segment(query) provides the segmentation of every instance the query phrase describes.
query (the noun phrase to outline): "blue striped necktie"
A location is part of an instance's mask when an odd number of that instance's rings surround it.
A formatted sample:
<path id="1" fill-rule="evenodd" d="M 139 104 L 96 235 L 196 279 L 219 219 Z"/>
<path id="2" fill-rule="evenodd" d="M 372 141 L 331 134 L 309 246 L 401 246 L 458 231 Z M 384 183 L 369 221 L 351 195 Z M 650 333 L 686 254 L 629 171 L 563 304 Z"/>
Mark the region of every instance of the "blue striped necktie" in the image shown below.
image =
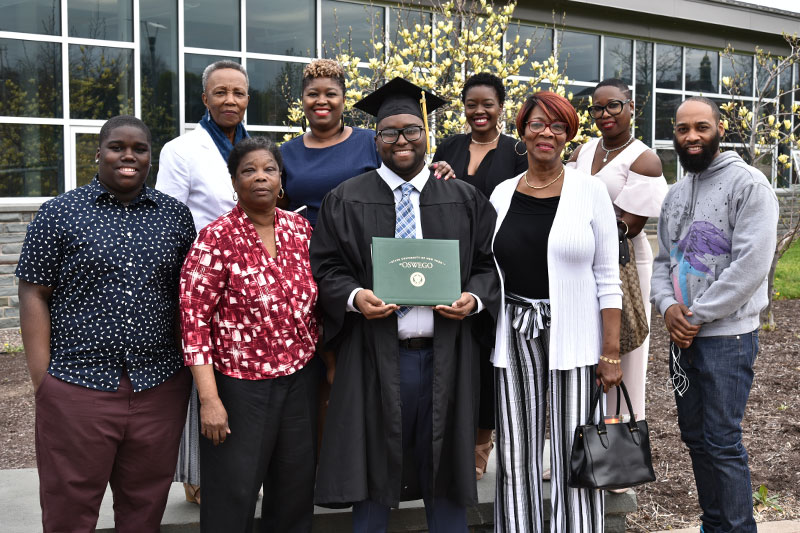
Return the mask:
<path id="1" fill-rule="evenodd" d="M 405 183 L 400 186 L 402 195 L 400 200 L 396 205 L 396 221 L 395 238 L 416 238 L 416 224 L 414 214 L 413 206 L 410 199 L 411 192 L 414 190 L 414 186 L 409 183 Z M 401 318 L 411 310 L 411 306 L 401 306 L 395 313 Z"/>

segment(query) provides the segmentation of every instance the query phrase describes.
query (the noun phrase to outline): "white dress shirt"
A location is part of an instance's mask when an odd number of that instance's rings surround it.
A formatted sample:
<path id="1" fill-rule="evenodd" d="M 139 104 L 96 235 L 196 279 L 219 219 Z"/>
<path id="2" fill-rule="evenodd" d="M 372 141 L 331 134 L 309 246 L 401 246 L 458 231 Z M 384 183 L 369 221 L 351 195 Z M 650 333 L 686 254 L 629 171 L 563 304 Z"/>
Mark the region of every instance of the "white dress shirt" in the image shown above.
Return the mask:
<path id="1" fill-rule="evenodd" d="M 398 339 L 403 339 L 423 337 L 433 337 L 434 330 L 433 309 L 427 306 L 413 306 L 405 316 L 398 318 Z M 419 203 L 420 193 L 430 176 L 430 171 L 425 164 L 420 172 L 409 181 L 413 188 L 410 197 L 415 219 L 415 238 L 419 239 L 423 238 L 423 231 Z M 388 186 L 393 190 L 396 205 L 402 197 L 401 186 L 407 182 L 391 170 L 383 162 L 377 172 Z M 357 288 L 350 295 L 347 306 L 349 312 L 360 312 L 354 305 L 355 295 L 363 288 Z M 480 299 L 473 294 L 477 305 L 472 314 L 478 313 L 483 310 L 483 305 Z"/>

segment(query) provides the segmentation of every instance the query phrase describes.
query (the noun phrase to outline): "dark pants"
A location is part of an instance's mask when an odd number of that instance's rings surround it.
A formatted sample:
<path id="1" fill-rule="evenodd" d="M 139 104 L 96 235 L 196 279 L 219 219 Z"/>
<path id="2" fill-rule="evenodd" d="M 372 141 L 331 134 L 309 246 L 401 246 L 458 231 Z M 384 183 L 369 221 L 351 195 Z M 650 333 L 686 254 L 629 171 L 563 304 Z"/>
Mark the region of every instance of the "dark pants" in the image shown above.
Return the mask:
<path id="1" fill-rule="evenodd" d="M 204 437 L 200 436 L 200 464 L 202 484 L 201 531 L 207 533 L 252 532 L 258 492 L 263 483 L 265 497 L 262 503 L 262 532 L 307 532 L 311 530 L 313 511 L 313 491 L 315 470 L 316 418 L 318 382 L 317 358 L 313 358 L 307 366 L 291 375 L 267 380 L 242 380 L 215 373 L 218 393 L 228 415 L 230 433 L 223 444 L 216 446 Z"/>
<path id="2" fill-rule="evenodd" d="M 753 366 L 758 350 L 758 330 L 747 334 L 729 336 L 695 337 L 690 348 L 681 350 L 680 365 L 687 375 L 689 386 L 683 396 L 676 395 L 679 425 L 682 439 L 689 449 L 702 513 L 701 518 L 705 533 L 756 533 L 756 526 L 753 518 L 752 495 L 748 456 L 741 439 L 742 432 L 741 425 L 753 379 Z M 674 362 L 671 360 L 671 372 L 674 376 Z"/>
<path id="3" fill-rule="evenodd" d="M 466 532 L 466 508 L 445 498 L 434 498 L 431 493 L 432 481 L 432 396 L 433 374 L 433 349 L 411 350 L 400 348 L 399 359 L 400 387 L 402 406 L 402 430 L 404 451 L 412 453 L 416 462 L 418 478 L 422 488 L 429 531 L 433 533 Z M 357 533 L 372 533 L 385 532 L 388 524 L 390 508 L 371 500 L 357 502 L 353 507 L 353 530 Z"/>
<path id="4" fill-rule="evenodd" d="M 43 526 L 45 532 L 81 532 L 94 531 L 103 497 L 109 482 L 113 493 L 116 532 L 158 532 L 175 468 L 179 440 L 185 418 L 191 379 L 188 369 L 182 369 L 162 385 L 134 393 L 127 374 L 123 375 L 116 392 L 100 391 L 66 383 L 47 374 L 36 393 L 36 451 L 39 476 Z"/>

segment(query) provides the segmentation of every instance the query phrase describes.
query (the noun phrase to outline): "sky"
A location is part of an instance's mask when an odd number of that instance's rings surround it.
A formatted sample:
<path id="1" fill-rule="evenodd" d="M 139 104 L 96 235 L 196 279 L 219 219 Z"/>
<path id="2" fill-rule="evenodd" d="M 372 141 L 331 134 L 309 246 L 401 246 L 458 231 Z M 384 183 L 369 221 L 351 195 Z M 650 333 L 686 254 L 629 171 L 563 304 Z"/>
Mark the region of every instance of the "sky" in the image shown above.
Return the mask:
<path id="1" fill-rule="evenodd" d="M 771 7 L 800 13 L 800 2 L 797 0 L 743 0 L 748 3 Z"/>

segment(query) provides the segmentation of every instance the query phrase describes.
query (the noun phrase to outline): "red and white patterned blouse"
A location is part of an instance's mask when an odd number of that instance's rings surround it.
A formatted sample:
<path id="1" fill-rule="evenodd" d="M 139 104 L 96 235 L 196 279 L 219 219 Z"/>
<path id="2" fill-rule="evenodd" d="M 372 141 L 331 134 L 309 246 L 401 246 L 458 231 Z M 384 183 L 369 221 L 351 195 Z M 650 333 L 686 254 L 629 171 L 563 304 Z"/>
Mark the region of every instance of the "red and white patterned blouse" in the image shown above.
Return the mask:
<path id="1" fill-rule="evenodd" d="M 215 220 L 200 232 L 185 260 L 180 279 L 180 300 L 184 361 L 187 366 L 213 364 L 216 370 L 230 377 L 253 380 L 269 379 L 294 373 L 305 365 L 313 355 L 318 337 L 318 325 L 315 313 L 318 289 L 311 273 L 308 248 L 312 230 L 306 219 L 299 215 L 276 208 L 274 225 L 277 258 L 270 257 L 249 218 L 238 205 L 233 210 Z"/>

